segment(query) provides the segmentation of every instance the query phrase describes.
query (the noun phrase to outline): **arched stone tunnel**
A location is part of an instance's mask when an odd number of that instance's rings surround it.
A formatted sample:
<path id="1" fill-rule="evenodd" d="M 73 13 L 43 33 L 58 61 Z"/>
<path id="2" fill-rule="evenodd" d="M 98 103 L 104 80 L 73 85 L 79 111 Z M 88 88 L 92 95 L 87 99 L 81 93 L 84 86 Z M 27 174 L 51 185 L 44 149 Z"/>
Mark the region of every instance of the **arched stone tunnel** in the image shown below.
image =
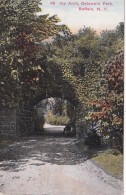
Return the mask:
<path id="1" fill-rule="evenodd" d="M 71 103 L 74 107 L 77 107 L 78 105 L 78 101 L 74 95 L 72 90 L 70 87 L 64 90 L 62 89 L 65 89 L 61 86 L 48 91 L 46 89 L 46 92 L 39 95 L 36 98 L 30 99 L 30 101 L 23 105 L 21 104 L 14 108 L 10 108 L 4 107 L 0 108 L 0 135 L 9 136 L 17 136 L 28 135 L 34 133 L 35 129 L 34 122 L 35 113 L 34 110 L 34 106 L 39 102 L 45 99 L 52 97 L 60 98 L 66 100 Z"/>

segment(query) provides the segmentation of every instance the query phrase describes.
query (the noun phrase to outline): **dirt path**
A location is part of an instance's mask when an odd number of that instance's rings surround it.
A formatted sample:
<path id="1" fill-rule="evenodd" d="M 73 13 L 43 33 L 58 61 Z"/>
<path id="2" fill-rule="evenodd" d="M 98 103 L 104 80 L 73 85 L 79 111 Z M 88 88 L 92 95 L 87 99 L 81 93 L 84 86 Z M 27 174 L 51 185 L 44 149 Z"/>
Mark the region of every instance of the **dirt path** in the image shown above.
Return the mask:
<path id="1" fill-rule="evenodd" d="M 123 195 L 122 188 L 123 190 L 123 185 L 121 181 L 114 178 L 108 175 L 102 170 L 94 165 L 90 160 L 87 160 L 87 156 L 80 151 L 75 145 L 75 138 L 64 138 L 62 134 L 63 128 L 54 126 L 55 127 L 46 126 L 46 133 L 44 137 L 36 136 L 26 137 L 18 141 L 11 145 L 3 151 L 0 151 L 0 192 L 5 195 Z"/>

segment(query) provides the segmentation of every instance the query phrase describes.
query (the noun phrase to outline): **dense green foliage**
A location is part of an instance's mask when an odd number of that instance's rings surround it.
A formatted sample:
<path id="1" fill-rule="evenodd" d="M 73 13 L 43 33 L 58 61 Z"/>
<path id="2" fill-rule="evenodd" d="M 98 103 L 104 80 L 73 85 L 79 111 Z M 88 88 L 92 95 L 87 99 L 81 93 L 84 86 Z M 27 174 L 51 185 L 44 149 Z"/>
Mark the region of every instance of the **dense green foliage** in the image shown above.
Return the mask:
<path id="1" fill-rule="evenodd" d="M 92 128 L 98 124 L 100 132 L 103 136 L 109 137 L 112 147 L 116 147 L 122 151 L 123 145 L 123 69 L 124 63 L 123 56 L 123 52 L 116 52 L 119 51 L 123 51 L 123 32 L 124 28 L 123 23 L 120 23 L 115 30 L 111 31 L 104 31 L 99 35 L 96 34 L 95 31 L 89 28 L 85 28 L 79 31 L 77 35 L 65 35 L 67 36 L 58 35 L 54 41 L 50 46 L 51 54 L 48 58 L 49 63 L 56 64 L 58 68 L 60 66 L 64 80 L 68 80 L 72 85 L 75 93 L 75 95 L 81 105 L 81 109 L 79 111 L 79 120 L 83 129 L 81 132 L 80 137 L 88 128 Z"/>
<path id="2" fill-rule="evenodd" d="M 102 77 L 100 81 L 101 95 L 103 96 L 96 98 L 98 99 L 94 101 L 90 101 L 93 108 L 93 112 L 89 112 L 90 117 L 86 119 L 97 121 L 96 122 L 100 121 L 101 131 L 103 135 L 109 136 L 111 142 L 111 146 L 116 147 L 122 151 L 123 149 L 123 114 L 124 116 L 123 109 L 124 102 L 123 93 L 123 84 L 124 80 L 123 76 L 124 68 L 124 61 L 123 52 L 119 52 L 119 53 L 115 55 L 116 56 L 105 65 L 102 73 Z"/>
<path id="3" fill-rule="evenodd" d="M 1 104 L 10 106 L 16 104 L 20 102 L 28 101 L 30 97 L 34 95 L 38 86 L 39 80 L 39 76 L 43 71 L 43 65 L 44 59 L 40 67 L 39 59 L 44 57 L 44 47 L 42 41 L 63 31 L 67 28 L 63 26 L 57 25 L 59 19 L 55 16 L 49 17 L 49 15 L 36 15 L 36 13 L 41 11 L 39 5 L 41 1 L 39 0 L 27 0 L 29 1 L 21 0 L 23 1 L 17 0 L 0 0 L 0 14 L 1 18 L 0 23 L 0 44 L 1 42 L 0 51 L 0 92 Z"/>

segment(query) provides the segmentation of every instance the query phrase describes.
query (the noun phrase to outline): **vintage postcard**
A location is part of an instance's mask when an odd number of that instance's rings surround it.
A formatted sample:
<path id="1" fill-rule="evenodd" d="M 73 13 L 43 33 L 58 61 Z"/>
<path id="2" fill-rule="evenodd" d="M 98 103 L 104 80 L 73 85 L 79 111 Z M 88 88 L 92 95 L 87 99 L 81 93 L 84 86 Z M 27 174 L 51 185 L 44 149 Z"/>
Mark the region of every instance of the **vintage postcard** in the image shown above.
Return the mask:
<path id="1" fill-rule="evenodd" d="M 123 165 L 124 149 L 124 0 L 13 0 L 0 0 L 0 195 L 124 195 L 124 169 Z"/>

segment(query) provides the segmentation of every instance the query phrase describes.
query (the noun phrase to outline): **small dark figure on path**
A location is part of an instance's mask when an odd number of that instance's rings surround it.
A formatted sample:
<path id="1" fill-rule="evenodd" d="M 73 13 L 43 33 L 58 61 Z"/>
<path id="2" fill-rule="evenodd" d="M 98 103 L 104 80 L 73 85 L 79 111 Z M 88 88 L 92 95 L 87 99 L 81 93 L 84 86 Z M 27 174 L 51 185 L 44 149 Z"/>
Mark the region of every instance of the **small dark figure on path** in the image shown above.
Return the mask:
<path id="1" fill-rule="evenodd" d="M 65 127 L 63 133 L 65 136 L 72 136 L 76 135 L 76 133 L 74 128 L 72 124 L 73 123 L 68 123 Z"/>

